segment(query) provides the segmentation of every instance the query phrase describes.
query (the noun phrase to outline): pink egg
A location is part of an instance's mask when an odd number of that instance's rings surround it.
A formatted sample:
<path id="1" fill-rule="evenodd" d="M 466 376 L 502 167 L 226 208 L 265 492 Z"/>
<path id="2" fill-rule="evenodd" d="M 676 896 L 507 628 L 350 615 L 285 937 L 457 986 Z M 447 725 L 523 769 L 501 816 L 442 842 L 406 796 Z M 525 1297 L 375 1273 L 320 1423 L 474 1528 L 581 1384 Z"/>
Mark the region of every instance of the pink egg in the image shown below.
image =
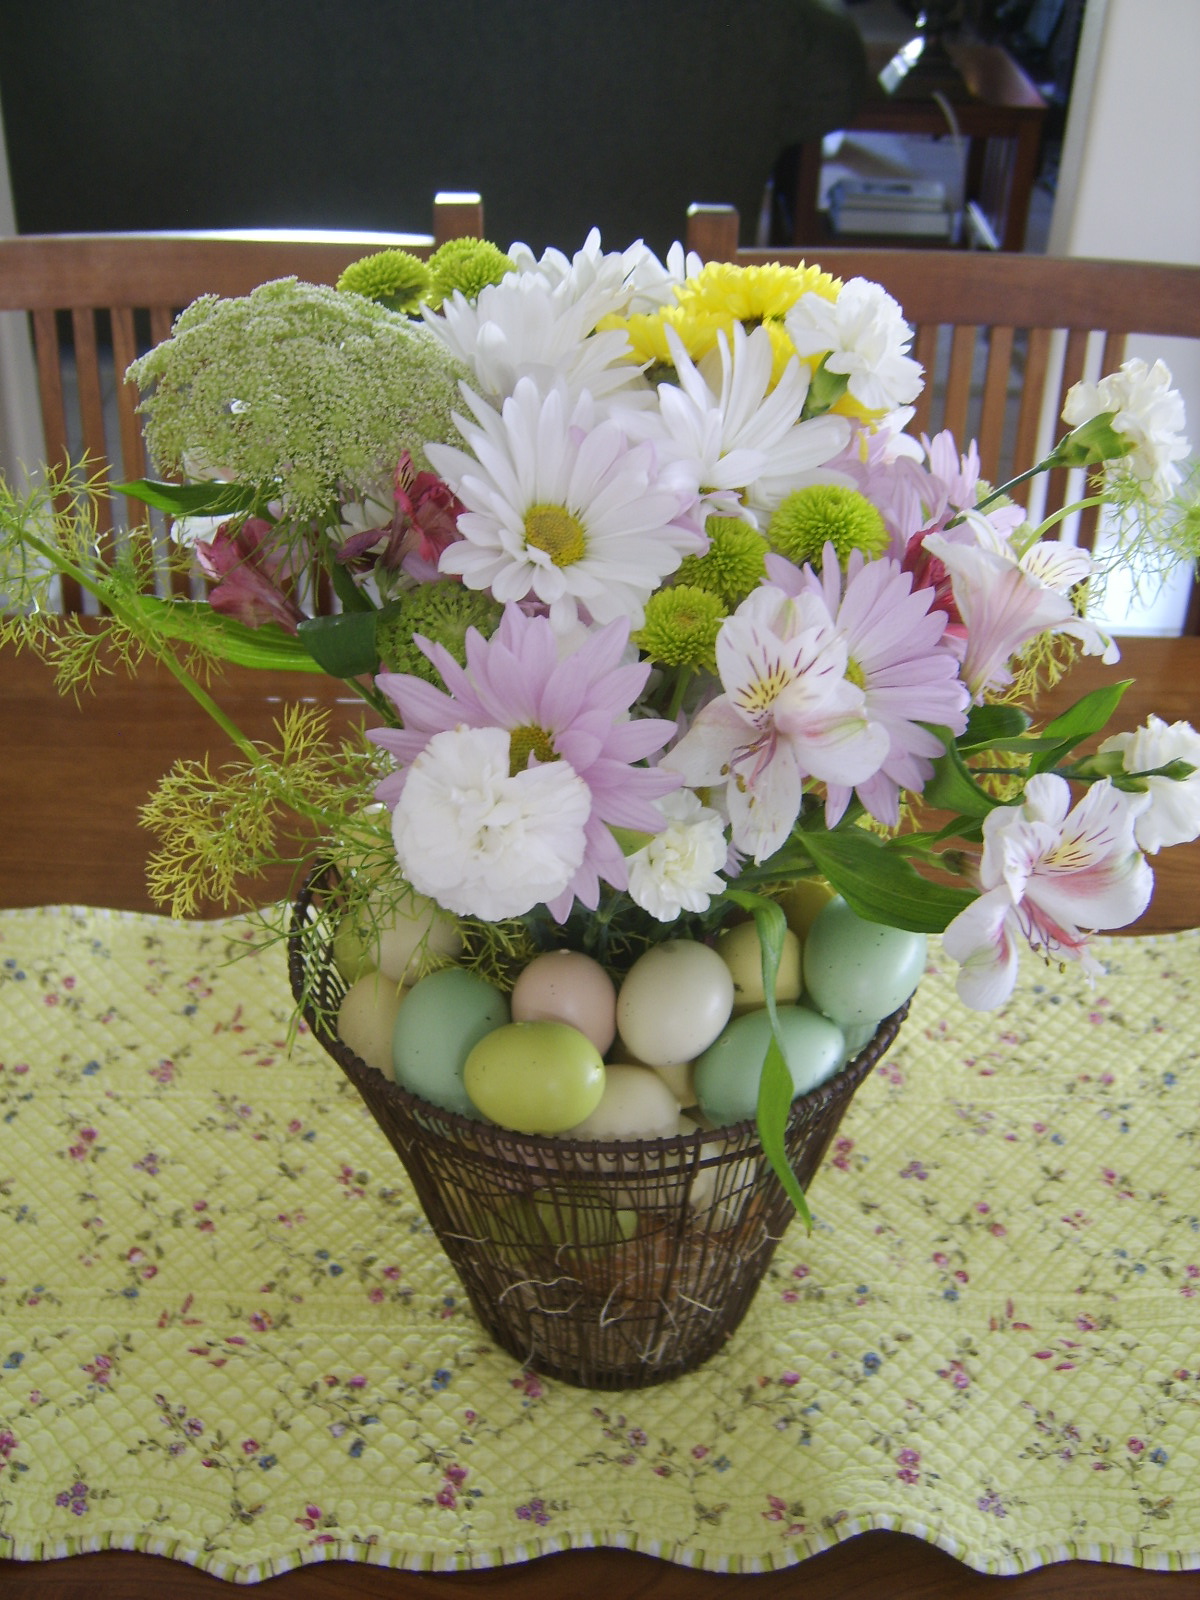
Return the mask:
<path id="1" fill-rule="evenodd" d="M 518 978 L 510 999 L 513 1022 L 556 1021 L 569 1024 L 585 1035 L 602 1055 L 610 1048 L 616 1033 L 616 995 L 613 983 L 599 963 L 581 953 L 563 950 L 545 953 L 535 958 Z"/>

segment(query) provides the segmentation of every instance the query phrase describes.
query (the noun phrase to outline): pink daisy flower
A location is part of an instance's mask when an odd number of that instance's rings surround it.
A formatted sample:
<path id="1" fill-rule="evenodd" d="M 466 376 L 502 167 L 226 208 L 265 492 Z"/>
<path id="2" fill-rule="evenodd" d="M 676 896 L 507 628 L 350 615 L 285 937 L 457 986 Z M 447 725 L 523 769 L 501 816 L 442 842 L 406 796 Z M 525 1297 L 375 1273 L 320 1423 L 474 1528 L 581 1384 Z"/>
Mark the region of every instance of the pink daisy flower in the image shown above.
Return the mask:
<path id="1" fill-rule="evenodd" d="M 401 713 L 402 729 L 370 729 L 370 737 L 393 756 L 400 770 L 380 783 L 376 796 L 394 810 L 403 793 L 409 769 L 437 735 L 460 729 L 499 729 L 508 733 L 513 773 L 561 762 L 567 764 L 590 793 L 583 858 L 565 890 L 547 902 L 556 919 L 565 921 L 575 897 L 591 910 L 598 904 L 600 879 L 621 890 L 627 887 L 626 862 L 610 829 L 615 826 L 653 833 L 661 832 L 665 820 L 652 801 L 679 786 L 678 774 L 634 765 L 661 748 L 676 731 L 674 723 L 661 719 L 627 717 L 651 670 L 649 663 L 621 665 L 630 624 L 622 618 L 590 633 L 579 648 L 560 660 L 558 639 L 548 619 L 528 616 L 510 604 L 495 635 L 487 641 L 474 629 L 467 632 L 465 669 L 441 646 L 418 636 L 416 642 L 443 677 L 445 693 L 408 674 L 381 674 L 375 681 Z"/>

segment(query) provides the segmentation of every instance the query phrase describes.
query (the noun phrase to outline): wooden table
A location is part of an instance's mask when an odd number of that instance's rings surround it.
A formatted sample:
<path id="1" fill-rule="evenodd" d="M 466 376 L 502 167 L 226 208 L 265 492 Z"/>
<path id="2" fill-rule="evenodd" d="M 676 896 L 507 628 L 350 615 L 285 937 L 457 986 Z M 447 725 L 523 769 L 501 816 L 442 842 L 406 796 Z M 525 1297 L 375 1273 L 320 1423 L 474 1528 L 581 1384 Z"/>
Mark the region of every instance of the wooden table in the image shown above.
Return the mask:
<path id="1" fill-rule="evenodd" d="M 136 807 L 174 757 L 221 753 L 220 736 L 170 680 L 113 678 L 80 707 L 55 695 L 48 671 L 31 658 L 0 654 L 0 907 L 79 902 L 135 910 L 152 910 L 141 875 L 150 840 L 137 828 Z M 1080 1562 L 1061 1564 L 1016 1578 L 985 1578 L 917 1539 L 883 1532 L 862 1535 L 793 1569 L 746 1578 L 700 1573 L 618 1550 L 580 1551 L 471 1575 L 414 1575 L 346 1564 L 310 1567 L 270 1581 L 272 1600 L 308 1600 L 369 1595 L 379 1600 L 475 1600 L 484 1595 L 540 1600 L 570 1594 L 584 1600 L 618 1593 L 630 1600 L 726 1600 L 804 1595 L 810 1600 L 970 1600 L 991 1595 L 1036 1600 L 1177 1600 L 1200 1595 L 1200 1574 L 1160 1574 Z M 198 1600 L 230 1592 L 220 1581 L 182 1565 L 141 1554 L 112 1552 L 41 1564 L 0 1561 L 1 1600 L 92 1600 L 97 1592 L 127 1600 Z M 1132 728 L 1152 709 L 1167 719 L 1200 720 L 1200 639 L 1126 641 L 1123 675 L 1137 677 L 1121 708 L 1120 725 Z M 1138 927 L 1144 931 L 1173 930 L 1200 922 L 1200 848 L 1199 843 L 1170 850 L 1160 859 L 1156 900 Z M 294 682 L 281 675 L 232 674 L 221 698 L 247 732 L 264 735 Z M 1052 698 L 1057 709 L 1114 674 L 1093 661 L 1085 661 Z M 315 680 L 305 686 L 344 720 L 358 714 L 333 685 Z M 262 884 L 263 899 L 287 889 L 283 880 Z"/>
<path id="2" fill-rule="evenodd" d="M 976 200 L 996 233 L 1003 251 L 1022 250 L 1031 196 L 1037 173 L 1046 104 L 1029 78 L 1001 46 L 954 41 L 947 48 L 962 76 L 967 94 L 948 97 L 962 135 L 968 142 L 965 200 Z M 892 55 L 892 46 L 868 45 L 868 96 L 846 130 L 850 132 L 883 132 L 900 134 L 949 135 L 950 129 L 944 110 L 931 98 L 904 98 L 903 91 L 889 96 L 878 83 L 878 75 Z M 799 246 L 835 240 L 818 206 L 821 141 L 802 144 L 798 168 L 793 242 Z M 906 246 L 923 242 L 907 236 L 870 237 L 870 242 Z M 868 235 L 837 235 L 836 242 L 853 243 L 868 239 Z"/>

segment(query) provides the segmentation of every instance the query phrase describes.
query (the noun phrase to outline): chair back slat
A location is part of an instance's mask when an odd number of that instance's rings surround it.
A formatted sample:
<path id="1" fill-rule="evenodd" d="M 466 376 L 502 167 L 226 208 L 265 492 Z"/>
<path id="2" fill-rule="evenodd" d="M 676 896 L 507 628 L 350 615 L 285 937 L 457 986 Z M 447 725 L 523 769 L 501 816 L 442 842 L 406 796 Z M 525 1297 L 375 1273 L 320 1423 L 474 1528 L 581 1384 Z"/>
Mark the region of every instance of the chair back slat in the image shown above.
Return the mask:
<path id="1" fill-rule="evenodd" d="M 996 482 L 999 473 L 1007 407 L 1009 373 L 1011 368 L 1015 330 L 1009 327 L 996 326 L 990 329 L 977 439 L 980 457 L 982 477 L 992 483 Z"/>
<path id="2" fill-rule="evenodd" d="M 1051 334 L 1047 328 L 1032 328 L 1029 333 L 1011 471 L 1012 476 L 1024 473 L 1035 464 L 1041 420 L 1042 400 L 1050 360 Z M 1014 498 L 1024 505 L 1028 499 L 1028 485 L 1022 484 L 1014 492 Z"/>
<path id="3" fill-rule="evenodd" d="M 926 323 L 918 326 L 913 347 L 914 356 L 927 373 L 933 371 L 936 363 L 938 346 L 938 329 L 935 323 Z M 916 436 L 929 432 L 931 425 L 933 394 L 932 384 L 926 384 L 915 401 L 915 411 L 909 430 Z"/>
<path id="4" fill-rule="evenodd" d="M 1060 416 L 1068 391 L 1083 378 L 1088 351 L 1089 335 L 1087 331 L 1075 328 L 1067 336 L 1055 410 L 1055 416 Z M 1066 469 L 1056 469 L 1046 476 L 1045 509 L 1047 513 L 1061 509 L 1066 503 L 1069 475 Z"/>
<path id="5" fill-rule="evenodd" d="M 104 413 L 94 311 L 87 309 L 73 309 L 72 316 L 76 384 L 80 415 L 81 432 L 86 469 L 101 486 L 108 478 L 108 453 L 105 436 Z M 112 534 L 111 506 L 106 498 L 100 498 L 96 505 L 97 530 L 101 535 Z"/>
<path id="6" fill-rule="evenodd" d="M 238 297 L 273 279 L 292 277 L 315 283 L 334 283 L 348 265 L 375 251 L 391 246 L 427 259 L 437 246 L 459 236 L 483 237 L 483 208 L 478 194 L 442 194 L 434 200 L 432 234 L 365 233 L 281 230 L 194 233 L 26 236 L 0 240 L 0 311 L 25 311 L 32 317 L 47 461 L 65 467 L 86 453 L 89 474 L 99 472 L 112 483 L 144 477 L 148 465 L 134 387 L 123 382 L 124 372 L 144 349 L 147 318 L 151 345 L 167 339 L 179 311 L 203 294 Z M 111 326 L 112 383 L 115 390 L 115 425 L 105 423 L 108 346 L 98 334 L 97 314 L 103 312 Z M 111 504 L 104 500 L 97 509 L 104 546 L 129 534 L 113 530 Z M 129 530 L 147 522 L 146 507 L 127 497 L 119 509 Z M 61 592 L 64 610 L 81 610 L 79 585 L 64 579 Z M 58 329 L 58 314 L 70 310 L 73 347 L 63 348 Z M 188 593 L 187 575 L 175 576 L 176 591 Z"/>
<path id="7" fill-rule="evenodd" d="M 944 404 L 943 427 L 950 429 L 957 440 L 967 435 L 967 419 L 976 340 L 976 327 L 968 324 L 956 326 L 953 330 Z"/>

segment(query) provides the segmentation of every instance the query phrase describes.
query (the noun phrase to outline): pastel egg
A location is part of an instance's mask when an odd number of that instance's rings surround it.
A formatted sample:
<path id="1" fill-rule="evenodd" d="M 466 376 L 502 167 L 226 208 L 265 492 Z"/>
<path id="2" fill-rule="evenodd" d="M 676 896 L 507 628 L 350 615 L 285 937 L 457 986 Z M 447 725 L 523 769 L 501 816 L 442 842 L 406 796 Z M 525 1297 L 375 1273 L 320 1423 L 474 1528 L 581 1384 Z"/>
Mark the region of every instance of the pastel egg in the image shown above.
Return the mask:
<path id="1" fill-rule="evenodd" d="M 392 1071 L 392 1043 L 395 1024 L 405 992 L 402 987 L 373 972 L 360 977 L 347 991 L 339 1007 L 337 1022 L 337 1034 L 365 1063 L 388 1076 Z"/>
<path id="2" fill-rule="evenodd" d="M 600 964 L 584 954 L 567 949 L 545 953 L 535 958 L 518 977 L 511 996 L 511 1011 L 514 1022 L 549 1020 L 568 1023 L 588 1037 L 602 1056 L 611 1047 L 616 1033 L 616 990 L 610 977 Z"/>
<path id="3" fill-rule="evenodd" d="M 424 897 L 411 893 L 391 912 L 380 911 L 373 919 L 369 912 L 343 919 L 335 934 L 332 952 L 335 964 L 348 982 L 375 968 L 395 982 L 414 983 L 431 956 L 456 957 L 462 950 L 462 937 L 457 919 Z"/>
<path id="4" fill-rule="evenodd" d="M 694 1067 L 692 1062 L 682 1062 L 652 1068 L 669 1089 L 680 1107 L 688 1107 L 696 1104 L 694 1081 Z"/>
<path id="5" fill-rule="evenodd" d="M 804 949 L 804 978 L 810 1002 L 835 1022 L 848 1025 L 875 1023 L 896 1010 L 913 994 L 926 968 L 927 936 L 860 919 L 839 896 L 821 910 L 814 922 Z"/>
<path id="6" fill-rule="evenodd" d="M 584 1140 L 641 1140 L 675 1136 L 679 1115 L 679 1106 L 675 1096 L 653 1069 L 642 1066 L 615 1064 L 607 1067 L 604 1091 L 598 1104 L 587 1117 L 567 1130 L 566 1137 Z"/>
<path id="7" fill-rule="evenodd" d="M 605 1069 L 599 1052 L 588 1038 L 569 1024 L 551 1021 L 511 1022 L 484 1035 L 467 1055 L 463 1075 L 466 1092 L 477 1109 L 497 1124 L 526 1134 L 557 1134 L 577 1126 L 598 1106 L 605 1088 Z"/>
<path id="8" fill-rule="evenodd" d="M 715 1123 L 732 1123 L 756 1116 L 760 1078 L 771 1036 L 770 1016 L 764 1011 L 754 1011 L 733 1020 L 716 1041 L 696 1062 L 695 1078 L 698 1103 L 706 1116 Z M 844 1059 L 844 1036 L 832 1021 L 802 1006 L 782 1006 L 777 1009 L 786 1060 L 796 1096 L 817 1087 L 841 1067 Z"/>
<path id="9" fill-rule="evenodd" d="M 468 1056 L 481 1039 L 510 1021 L 507 997 L 479 977 L 460 968 L 446 968 L 426 976 L 412 988 L 398 1014 L 393 1034 L 393 1073 L 400 1086 L 445 1109 L 474 1116 L 476 1109 L 464 1086 L 463 1073 Z"/>
<path id="10" fill-rule="evenodd" d="M 638 1059 L 655 1068 L 693 1060 L 718 1036 L 732 1012 L 734 994 L 733 977 L 716 951 L 698 942 L 679 940 L 663 942 L 646 951 L 631 967 L 621 987 L 617 1003 L 617 1024 L 622 1041 Z"/>
<path id="11" fill-rule="evenodd" d="M 762 950 L 756 923 L 749 921 L 730 928 L 720 935 L 714 948 L 729 968 L 734 984 L 734 1015 L 765 1006 L 765 994 L 762 969 Z M 801 944 L 795 933 L 788 929 L 785 934 L 775 987 L 776 1003 L 792 1003 L 799 999 L 802 990 L 801 975 Z"/>

